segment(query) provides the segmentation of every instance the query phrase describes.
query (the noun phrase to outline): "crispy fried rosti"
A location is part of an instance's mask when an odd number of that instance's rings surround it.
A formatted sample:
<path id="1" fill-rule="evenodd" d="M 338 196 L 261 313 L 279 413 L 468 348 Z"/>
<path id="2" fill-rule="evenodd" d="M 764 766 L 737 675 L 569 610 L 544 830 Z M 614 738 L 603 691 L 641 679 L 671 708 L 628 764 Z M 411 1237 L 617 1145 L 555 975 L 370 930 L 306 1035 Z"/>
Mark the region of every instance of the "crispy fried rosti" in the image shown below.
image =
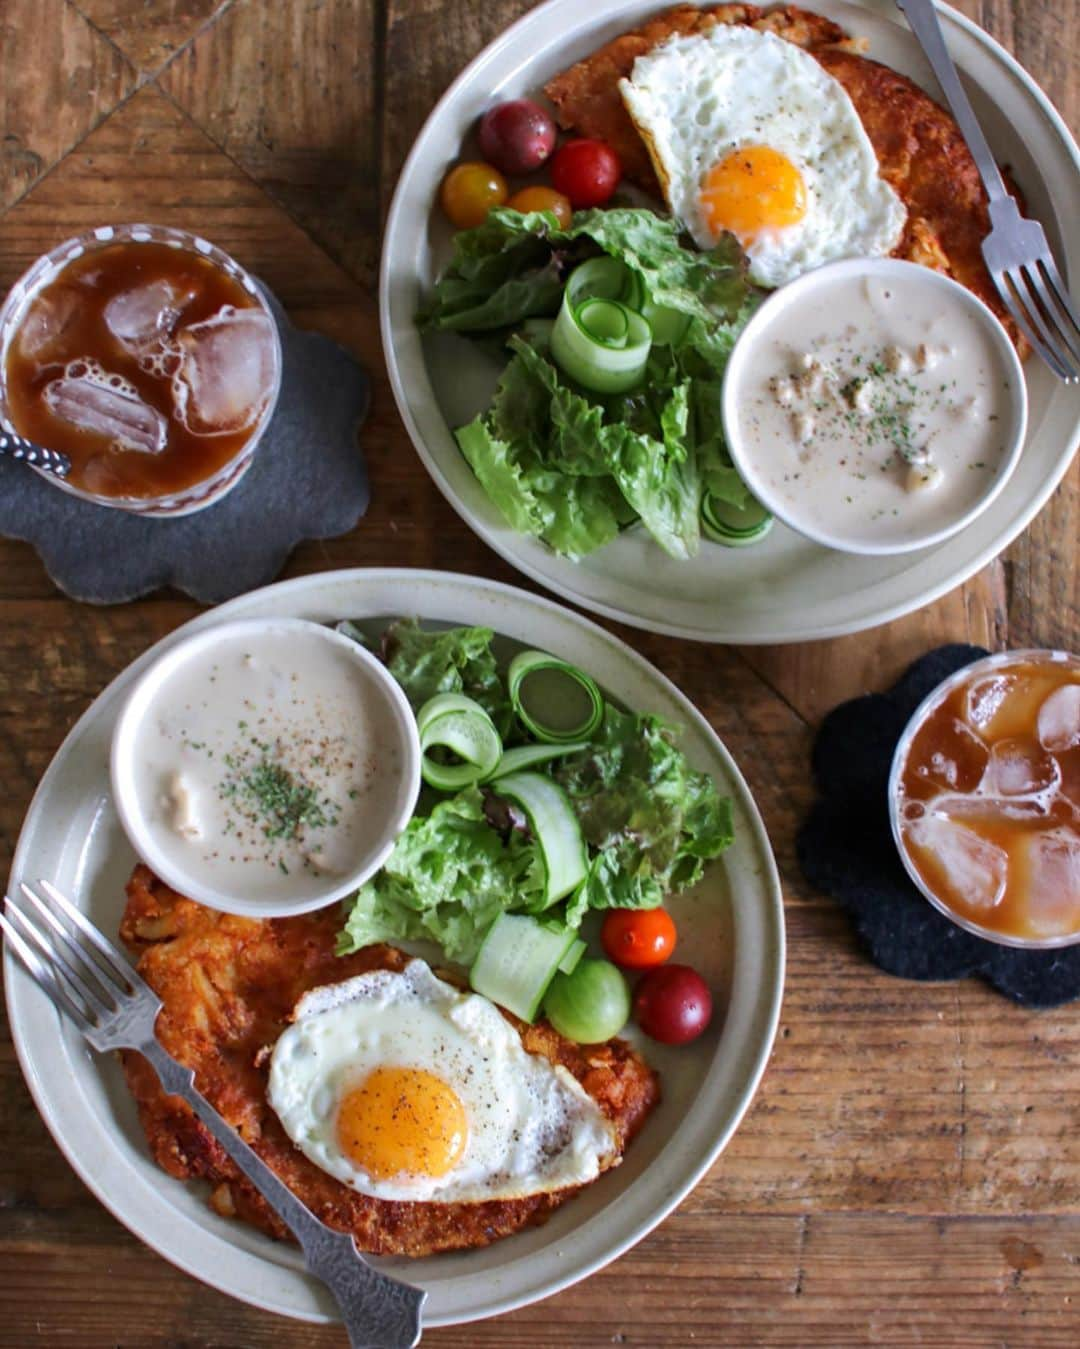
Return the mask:
<path id="1" fill-rule="evenodd" d="M 130 878 L 120 936 L 138 958 L 138 969 L 164 1003 L 156 1028 L 164 1048 L 195 1071 L 196 1086 L 277 1174 L 327 1225 L 352 1233 L 363 1250 L 378 1254 L 419 1256 L 441 1251 L 479 1247 L 543 1220 L 581 1186 L 519 1200 L 466 1203 L 390 1202 L 359 1194 L 320 1169 L 292 1144 L 267 1101 L 265 1053 L 287 1024 L 290 1011 L 303 991 L 377 969 L 401 970 L 410 958 L 394 947 L 376 944 L 345 958 L 333 955 L 340 917 L 337 907 L 300 917 L 261 921 L 217 913 L 177 894 L 141 865 Z M 288 1239 L 288 1231 L 183 1102 L 162 1092 L 153 1070 L 139 1054 L 126 1053 L 123 1064 L 154 1159 L 170 1176 L 208 1180 L 215 1211 L 244 1219 L 278 1239 Z M 575 1076 L 617 1127 L 620 1154 L 660 1097 L 656 1077 L 639 1056 L 621 1041 L 586 1048 L 566 1040 L 545 1024 L 530 1027 L 507 1015 L 527 1050 L 561 1064 Z"/>
<path id="2" fill-rule="evenodd" d="M 619 154 L 627 178 L 652 195 L 661 196 L 649 155 L 623 104 L 618 89 L 618 79 L 629 76 L 638 57 L 669 38 L 703 32 L 717 24 L 741 24 L 772 33 L 807 50 L 846 90 L 874 148 L 881 174 L 904 203 L 908 216 L 903 236 L 892 255 L 928 266 L 954 278 L 982 299 L 1002 321 L 1022 353 L 1027 348 L 998 295 L 981 256 L 981 242 L 990 229 L 987 198 L 972 157 L 952 116 L 906 77 L 857 53 L 862 44 L 828 19 L 790 5 L 766 11 L 756 6 L 729 4 L 705 9 L 682 4 L 617 38 L 551 81 L 545 88 L 563 128 L 607 141 Z"/>
<path id="3" fill-rule="evenodd" d="M 708 31 L 717 25 L 743 25 L 770 32 L 807 49 L 846 42 L 846 34 L 839 26 L 820 16 L 788 6 L 765 14 L 758 6 L 727 4 L 706 8 L 683 4 L 656 16 L 637 29 L 616 38 L 548 83 L 544 90 L 555 106 L 560 126 L 607 142 L 619 155 L 626 177 L 647 192 L 659 196 L 659 187 L 649 155 L 626 110 L 618 89 L 618 80 L 630 75 L 637 58 L 674 36 L 690 36 Z"/>

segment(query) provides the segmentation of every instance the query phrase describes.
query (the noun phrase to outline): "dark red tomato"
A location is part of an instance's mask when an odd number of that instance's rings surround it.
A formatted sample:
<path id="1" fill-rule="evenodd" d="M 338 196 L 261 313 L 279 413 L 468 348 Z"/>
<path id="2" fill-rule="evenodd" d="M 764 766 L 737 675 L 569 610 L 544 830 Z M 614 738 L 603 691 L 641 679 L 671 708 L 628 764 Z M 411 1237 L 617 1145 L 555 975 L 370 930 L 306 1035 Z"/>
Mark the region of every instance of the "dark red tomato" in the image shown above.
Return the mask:
<path id="1" fill-rule="evenodd" d="M 550 115 L 536 103 L 526 98 L 498 104 L 487 111 L 480 120 L 477 133 L 483 157 L 507 175 L 515 176 L 531 173 L 548 159 L 555 145 L 556 127 Z"/>
<path id="2" fill-rule="evenodd" d="M 675 925 L 669 914 L 660 907 L 648 910 L 633 910 L 617 909 L 609 911 L 604 920 L 601 931 L 601 941 L 605 952 L 611 961 L 625 968 L 643 969 L 662 964 L 672 954 L 676 939 Z"/>
<path id="3" fill-rule="evenodd" d="M 635 1018 L 643 1031 L 652 1038 L 666 1044 L 682 1044 L 697 1038 L 708 1026 L 712 1013 L 712 997 L 702 977 L 688 965 L 669 965 L 657 967 L 644 976 L 637 986 L 633 1002 Z"/>
<path id="4" fill-rule="evenodd" d="M 555 189 L 568 197 L 575 209 L 601 206 L 611 198 L 622 174 L 620 161 L 614 151 L 602 141 L 587 139 L 573 139 L 565 143 L 555 154 L 551 163 L 551 178 Z"/>

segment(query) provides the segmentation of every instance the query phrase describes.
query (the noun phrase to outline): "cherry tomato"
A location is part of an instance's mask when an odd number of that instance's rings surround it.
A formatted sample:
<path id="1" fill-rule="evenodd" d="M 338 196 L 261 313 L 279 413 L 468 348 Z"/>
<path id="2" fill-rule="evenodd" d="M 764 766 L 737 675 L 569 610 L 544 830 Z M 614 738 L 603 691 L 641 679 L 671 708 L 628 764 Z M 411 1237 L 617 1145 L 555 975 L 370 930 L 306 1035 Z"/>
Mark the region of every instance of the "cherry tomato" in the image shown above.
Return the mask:
<path id="1" fill-rule="evenodd" d="M 701 976 L 687 965 L 667 964 L 653 969 L 641 979 L 634 993 L 634 1015 L 641 1029 L 652 1038 L 666 1044 L 682 1044 L 694 1039 L 706 1029 L 712 1016 L 712 999 L 708 988 Z"/>
<path id="2" fill-rule="evenodd" d="M 568 197 L 575 209 L 601 206 L 611 198 L 621 177 L 621 164 L 615 152 L 602 141 L 588 139 L 575 139 L 567 142 L 556 152 L 551 163 L 551 177 L 554 188 Z"/>
<path id="3" fill-rule="evenodd" d="M 601 941 L 608 958 L 624 968 L 643 969 L 659 965 L 669 958 L 675 946 L 676 930 L 670 915 L 661 908 L 647 910 L 613 909 L 606 914 L 601 931 Z"/>
<path id="4" fill-rule="evenodd" d="M 519 99 L 498 104 L 487 111 L 479 121 L 478 136 L 481 151 L 486 159 L 507 175 L 520 175 L 531 173 L 546 161 L 552 153 L 556 138 L 556 126 L 550 115 L 536 103 L 528 99 Z"/>
<path id="5" fill-rule="evenodd" d="M 443 211 L 454 226 L 460 229 L 472 228 L 483 223 L 491 209 L 506 202 L 508 194 L 507 183 L 500 173 L 489 165 L 477 162 L 469 162 L 456 165 L 446 176 L 441 187 L 440 198 Z"/>
<path id="6" fill-rule="evenodd" d="M 561 227 L 565 229 L 570 225 L 572 216 L 572 205 L 567 197 L 551 188 L 543 186 L 534 186 L 520 190 L 509 199 L 507 206 L 524 213 L 546 211 L 555 214 Z"/>

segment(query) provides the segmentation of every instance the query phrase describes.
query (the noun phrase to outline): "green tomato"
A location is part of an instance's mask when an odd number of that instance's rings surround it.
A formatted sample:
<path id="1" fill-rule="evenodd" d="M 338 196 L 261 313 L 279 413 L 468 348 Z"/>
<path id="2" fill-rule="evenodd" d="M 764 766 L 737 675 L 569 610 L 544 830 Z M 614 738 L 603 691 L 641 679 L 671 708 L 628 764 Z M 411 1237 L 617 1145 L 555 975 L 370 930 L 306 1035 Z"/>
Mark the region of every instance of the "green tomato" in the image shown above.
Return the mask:
<path id="1" fill-rule="evenodd" d="M 579 1043 L 594 1044 L 608 1040 L 622 1030 L 629 1018 L 631 1005 L 629 986 L 625 977 L 614 964 L 602 959 L 581 958 L 571 974 L 557 973 L 549 987 L 544 1000 L 544 1011 L 554 1028 L 563 1035 Z"/>

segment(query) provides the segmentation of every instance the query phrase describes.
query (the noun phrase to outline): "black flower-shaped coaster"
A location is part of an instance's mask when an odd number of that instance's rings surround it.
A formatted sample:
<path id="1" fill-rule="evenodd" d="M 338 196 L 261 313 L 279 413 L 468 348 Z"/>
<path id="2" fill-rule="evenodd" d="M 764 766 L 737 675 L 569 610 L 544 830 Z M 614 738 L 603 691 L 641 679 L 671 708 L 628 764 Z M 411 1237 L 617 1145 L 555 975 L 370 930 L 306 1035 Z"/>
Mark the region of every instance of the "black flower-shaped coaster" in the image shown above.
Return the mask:
<path id="1" fill-rule="evenodd" d="M 797 856 L 804 875 L 814 887 L 830 895 L 850 913 L 860 939 L 874 962 L 888 973 L 907 979 L 938 981 L 978 975 L 1008 997 L 1027 1007 L 1054 1007 L 1080 996 L 1080 945 L 1047 951 L 1028 952 L 983 940 L 952 924 L 919 893 L 908 877 L 894 845 L 888 813 L 887 786 L 894 749 L 912 712 L 934 687 L 953 672 L 989 654 L 979 646 L 951 645 L 935 649 L 916 662 L 888 693 L 868 695 L 840 705 L 825 717 L 814 744 L 812 766 L 820 795 L 797 837 Z"/>
<path id="2" fill-rule="evenodd" d="M 169 584 L 204 603 L 216 603 L 272 581 L 300 540 L 331 538 L 351 529 L 367 508 L 369 497 L 366 469 L 356 438 L 369 402 L 369 379 L 350 354 L 327 337 L 294 328 L 273 296 L 267 292 L 282 342 L 282 386 L 277 407 L 246 475 L 224 498 L 200 512 L 174 519 L 144 517 L 83 501 L 60 490 L 22 464 L 0 457 L 0 534 L 32 543 L 57 586 L 78 601 L 107 604 L 126 601 Z"/>

